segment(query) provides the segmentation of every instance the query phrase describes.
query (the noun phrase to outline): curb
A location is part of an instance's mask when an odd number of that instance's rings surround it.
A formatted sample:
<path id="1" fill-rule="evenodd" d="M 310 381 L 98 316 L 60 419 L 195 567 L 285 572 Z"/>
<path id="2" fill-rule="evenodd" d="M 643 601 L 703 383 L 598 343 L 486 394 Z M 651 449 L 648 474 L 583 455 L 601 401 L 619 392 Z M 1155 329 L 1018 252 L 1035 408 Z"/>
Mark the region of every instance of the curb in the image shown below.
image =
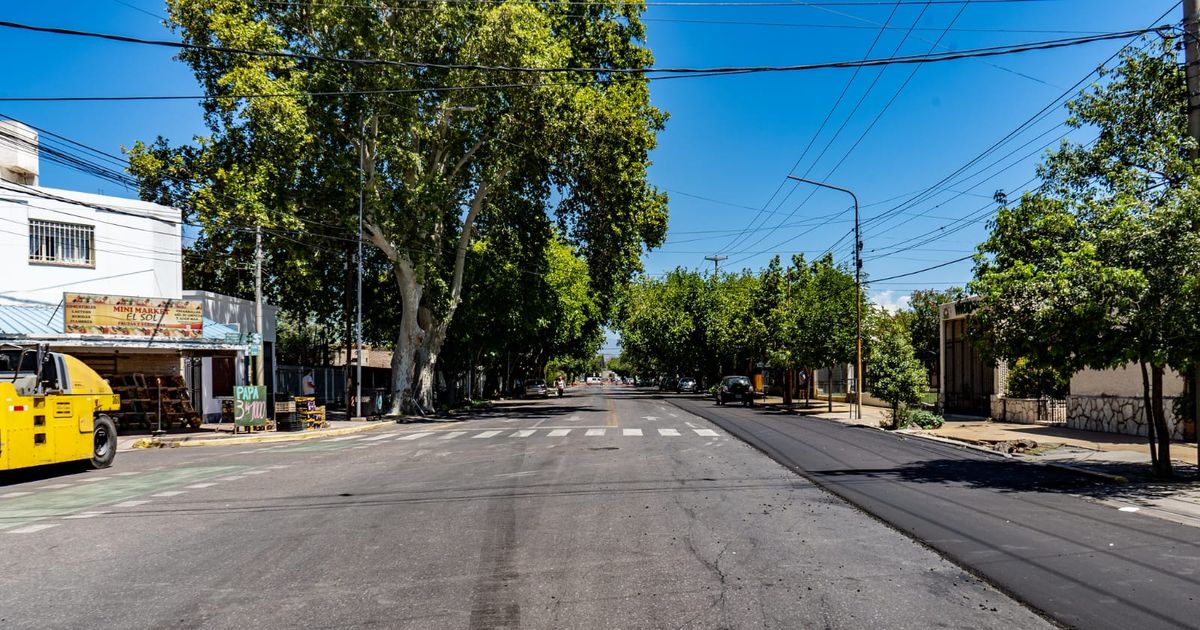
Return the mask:
<path id="1" fill-rule="evenodd" d="M 134 441 L 129 448 L 134 449 L 191 447 L 301 441 L 333 436 L 352 434 L 374 430 L 383 427 L 392 427 L 397 423 L 391 422 L 371 422 L 361 426 L 337 428 L 321 431 L 286 433 L 278 433 L 274 432 L 263 435 L 250 435 L 226 438 L 176 439 L 169 439 L 163 440 L 152 438 L 144 438 Z"/>
<path id="2" fill-rule="evenodd" d="M 1025 457 L 1017 457 L 1011 454 L 990 449 L 963 441 L 920 433 L 903 431 L 902 434 L 942 443 L 958 446 L 1001 457 L 1027 464 L 1049 467 L 1094 477 L 1113 483 L 1128 484 L 1129 480 L 1125 476 L 1097 471 L 1084 467 L 1056 462 L 1039 461 Z"/>

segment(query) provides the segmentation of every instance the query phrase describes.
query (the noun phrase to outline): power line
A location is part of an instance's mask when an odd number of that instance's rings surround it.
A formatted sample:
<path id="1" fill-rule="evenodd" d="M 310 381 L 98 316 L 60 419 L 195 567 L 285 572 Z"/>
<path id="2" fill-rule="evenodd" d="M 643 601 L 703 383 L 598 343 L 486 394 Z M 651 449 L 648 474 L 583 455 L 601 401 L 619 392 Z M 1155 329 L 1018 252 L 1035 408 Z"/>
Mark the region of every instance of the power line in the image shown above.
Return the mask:
<path id="1" fill-rule="evenodd" d="M 960 262 L 973 258 L 976 254 L 972 254 L 949 261 L 907 273 L 890 276 L 878 279 L 872 282 L 883 282 L 900 278 L 914 275 Z M 868 281 L 869 285 L 872 281 Z"/>
<path id="2" fill-rule="evenodd" d="M 50 34 L 101 39 L 120 42 L 217 53 L 365 66 L 397 67 L 421 70 L 452 70 L 529 73 L 533 74 L 582 73 L 635 75 L 662 74 L 704 74 L 709 75 L 807 71 L 822 69 L 868 67 L 902 64 L 920 64 L 970 58 L 997 56 L 1037 50 L 1048 50 L 1110 40 L 1134 37 L 1173 28 L 1166 25 L 1130 31 L 1114 32 L 1017 44 L 969 49 L 928 54 L 865 60 L 770 66 L 666 67 L 537 67 L 477 64 L 458 64 L 367 58 L 351 58 L 281 51 L 256 50 L 223 46 L 211 46 L 166 40 L 160 40 L 53 27 L 45 27 L 0 20 L 0 27 Z"/>

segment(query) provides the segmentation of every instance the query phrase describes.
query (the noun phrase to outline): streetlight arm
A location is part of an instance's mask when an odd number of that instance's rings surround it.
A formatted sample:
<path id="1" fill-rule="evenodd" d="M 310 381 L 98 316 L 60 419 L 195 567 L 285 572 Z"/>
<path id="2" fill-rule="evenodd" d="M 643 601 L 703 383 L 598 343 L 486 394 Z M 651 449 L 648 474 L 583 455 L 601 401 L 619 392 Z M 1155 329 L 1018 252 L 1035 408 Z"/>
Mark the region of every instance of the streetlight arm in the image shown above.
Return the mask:
<path id="1" fill-rule="evenodd" d="M 792 175 L 788 175 L 787 178 L 793 180 L 807 183 L 822 187 L 828 188 L 846 193 L 851 196 L 856 207 L 858 206 L 858 200 L 856 195 L 851 190 L 826 183 L 812 180 Z"/>

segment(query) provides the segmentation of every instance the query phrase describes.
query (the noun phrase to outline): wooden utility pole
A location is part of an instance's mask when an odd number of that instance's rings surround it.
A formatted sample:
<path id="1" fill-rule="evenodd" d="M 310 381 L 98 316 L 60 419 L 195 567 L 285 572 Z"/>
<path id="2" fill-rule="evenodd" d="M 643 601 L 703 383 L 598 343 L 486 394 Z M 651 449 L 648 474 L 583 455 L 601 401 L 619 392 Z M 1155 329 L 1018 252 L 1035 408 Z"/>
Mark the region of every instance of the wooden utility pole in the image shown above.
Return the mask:
<path id="1" fill-rule="evenodd" d="M 255 239 L 255 327 L 260 341 L 257 355 L 255 357 L 255 384 L 259 386 L 265 386 L 264 354 L 262 346 L 263 320 L 262 285 L 262 264 L 263 260 L 262 243 L 262 226 L 256 226 Z"/>
<path id="2" fill-rule="evenodd" d="M 1183 0 L 1184 29 L 1185 72 L 1188 103 L 1187 113 L 1189 134 L 1200 144 L 1200 0 Z M 1200 455 L 1200 368 L 1199 361 L 1193 361 L 1193 382 L 1192 393 L 1195 410 L 1193 422 L 1198 445 L 1197 450 Z M 1192 160 L 1200 159 L 1200 150 L 1192 149 Z"/>

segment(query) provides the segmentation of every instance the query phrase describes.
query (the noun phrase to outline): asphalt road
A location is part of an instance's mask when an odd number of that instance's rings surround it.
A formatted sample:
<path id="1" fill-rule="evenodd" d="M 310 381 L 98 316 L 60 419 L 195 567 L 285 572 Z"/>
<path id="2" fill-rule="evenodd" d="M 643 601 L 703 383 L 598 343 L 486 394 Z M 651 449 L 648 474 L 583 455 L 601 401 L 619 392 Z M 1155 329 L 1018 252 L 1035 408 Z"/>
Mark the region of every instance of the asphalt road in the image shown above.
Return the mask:
<path id="1" fill-rule="evenodd" d="M 626 388 L 589 387 L 560 400 L 519 402 L 464 422 L 389 427 L 350 436 L 284 444 L 183 448 L 120 453 L 115 467 L 101 471 L 54 471 L 0 480 L 0 627 L 7 628 L 587 628 L 1046 628 L 1048 621 L 931 551 L 809 482 L 711 424 L 648 393 Z"/>
<path id="2" fill-rule="evenodd" d="M 782 414 L 762 409 L 718 408 L 710 400 L 670 398 L 674 406 L 709 419 L 794 470 L 930 546 L 1061 623 L 1072 627 L 1150 630 L 1200 627 L 1200 534 L 1195 528 L 1129 512 L 1088 499 L 1098 481 L 1072 472 L 1017 462 L 972 450 L 841 423 Z"/>

